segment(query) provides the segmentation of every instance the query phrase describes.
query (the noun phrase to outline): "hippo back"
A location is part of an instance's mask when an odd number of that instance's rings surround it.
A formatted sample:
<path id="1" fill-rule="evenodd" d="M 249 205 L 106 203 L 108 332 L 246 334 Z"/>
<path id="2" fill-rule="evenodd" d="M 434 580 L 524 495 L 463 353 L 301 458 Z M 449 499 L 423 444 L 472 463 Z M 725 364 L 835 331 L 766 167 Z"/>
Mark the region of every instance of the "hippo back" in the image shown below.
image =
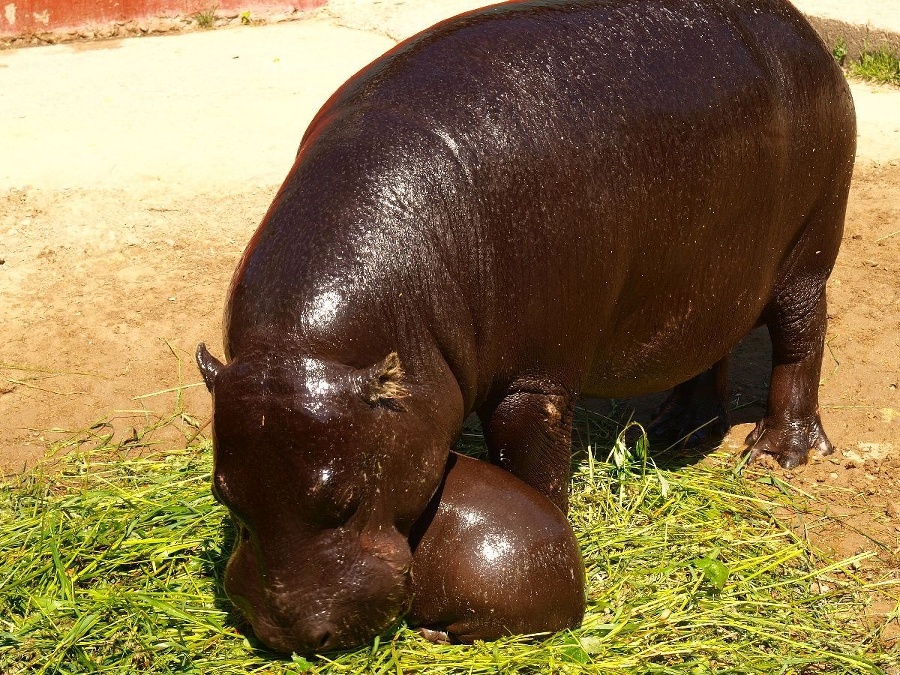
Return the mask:
<path id="1" fill-rule="evenodd" d="M 787 3 L 774 0 L 622 0 L 613 2 L 512 2 L 450 20 L 400 45 L 349 80 L 322 108 L 303 139 L 298 158 L 234 277 L 225 334 L 230 352 L 289 330 L 309 352 L 326 349 L 348 360 L 380 356 L 386 342 L 398 349 L 412 372 L 439 352 L 460 384 L 468 409 L 525 372 L 566 372 L 568 387 L 595 395 L 618 396 L 665 389 L 711 366 L 757 323 L 811 211 L 849 179 L 855 138 L 852 105 L 842 73 L 805 20 Z M 823 261 L 834 260 L 841 232 L 821 232 Z M 279 292 L 266 292 L 276 278 Z"/>

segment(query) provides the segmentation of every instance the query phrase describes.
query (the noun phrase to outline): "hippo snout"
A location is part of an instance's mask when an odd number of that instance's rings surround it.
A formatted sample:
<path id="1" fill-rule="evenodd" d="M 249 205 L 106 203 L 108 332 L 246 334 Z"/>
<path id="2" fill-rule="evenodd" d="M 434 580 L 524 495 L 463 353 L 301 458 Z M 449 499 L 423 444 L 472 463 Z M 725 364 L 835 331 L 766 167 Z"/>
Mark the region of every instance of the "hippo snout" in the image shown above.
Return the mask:
<path id="1" fill-rule="evenodd" d="M 256 637 L 271 650 L 282 653 L 312 654 L 339 648 L 340 637 L 336 626 L 320 614 L 316 614 L 299 618 L 295 616 L 276 616 L 266 605 L 238 594 L 232 590 L 227 590 L 228 598 L 249 622 Z"/>
<path id="2" fill-rule="evenodd" d="M 347 551 L 331 551 L 326 561 L 320 551 L 302 557 L 304 564 L 294 567 L 291 573 L 264 573 L 253 547 L 247 543 L 240 543 L 233 552 L 225 573 L 225 590 L 231 601 L 250 623 L 257 638 L 272 650 L 283 653 L 311 654 L 358 646 L 370 641 L 408 610 L 411 599 L 411 553 L 404 540 L 402 546 L 384 542 L 374 543 L 365 537 L 356 543 L 355 556 Z"/>

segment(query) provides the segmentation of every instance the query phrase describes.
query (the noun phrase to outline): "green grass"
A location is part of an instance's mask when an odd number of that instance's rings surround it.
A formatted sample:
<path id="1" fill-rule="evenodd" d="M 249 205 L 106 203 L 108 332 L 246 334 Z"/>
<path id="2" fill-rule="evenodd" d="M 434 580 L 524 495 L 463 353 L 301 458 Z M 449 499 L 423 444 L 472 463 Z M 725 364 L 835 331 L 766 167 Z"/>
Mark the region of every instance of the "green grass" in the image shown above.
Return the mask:
<path id="1" fill-rule="evenodd" d="M 21 673 L 332 673 L 879 673 L 900 663 L 900 659 L 879 647 L 879 628 L 862 619 L 865 603 L 876 587 L 854 578 L 855 560 L 825 561 L 778 522 L 772 514 L 790 498 L 774 488 L 764 499 L 728 466 L 725 458 L 669 470 L 657 469 L 645 455 L 643 441 L 629 449 L 603 419 L 582 412 L 575 458 L 571 517 L 585 557 L 589 592 L 588 611 L 582 628 L 537 640 L 519 637 L 473 646 L 435 646 L 401 624 L 364 649 L 312 659 L 280 659 L 240 633 L 222 590 L 222 576 L 232 537 L 226 511 L 210 497 L 211 448 L 207 441 L 138 458 L 106 436 L 74 439 L 78 450 L 0 487 L 0 673 Z M 480 436 L 470 429 L 460 442 L 468 451 L 481 451 Z M 894 593 L 885 582 L 879 590 Z"/>
<path id="2" fill-rule="evenodd" d="M 217 6 L 214 6 L 207 9 L 193 14 L 199 28 L 206 29 L 215 27 Z"/>
<path id="3" fill-rule="evenodd" d="M 881 84 L 891 84 L 900 87 L 900 58 L 894 53 L 884 49 L 864 52 L 857 60 L 853 60 L 849 65 L 849 71 L 852 76 Z"/>
<path id="4" fill-rule="evenodd" d="M 884 48 L 872 50 L 864 49 L 860 56 L 848 60 L 845 40 L 840 40 L 833 50 L 833 54 L 840 64 L 846 68 L 849 76 L 879 84 L 885 84 L 900 86 L 900 56 L 894 52 Z"/>

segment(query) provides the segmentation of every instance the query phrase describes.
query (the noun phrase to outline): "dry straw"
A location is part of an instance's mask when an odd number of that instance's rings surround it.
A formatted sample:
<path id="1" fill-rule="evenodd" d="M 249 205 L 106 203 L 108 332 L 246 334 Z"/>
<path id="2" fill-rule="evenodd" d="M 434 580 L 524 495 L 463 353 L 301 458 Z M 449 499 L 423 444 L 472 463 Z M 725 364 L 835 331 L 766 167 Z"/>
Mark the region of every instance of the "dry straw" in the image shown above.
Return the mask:
<path id="1" fill-rule="evenodd" d="M 659 470 L 646 455 L 643 439 L 631 448 L 598 416 L 581 413 L 575 462 L 571 516 L 586 559 L 589 593 L 588 612 L 582 628 L 543 638 L 514 638 L 471 646 L 434 646 L 399 624 L 366 648 L 321 658 L 278 658 L 246 636 L 220 585 L 233 534 L 226 513 L 210 496 L 211 447 L 202 439 L 185 448 L 130 457 L 135 442 L 116 444 L 106 435 L 83 435 L 72 441 L 79 449 L 0 487 L 0 673 L 297 673 L 882 673 L 900 665 L 900 659 L 881 648 L 879 627 L 864 619 L 865 602 L 875 593 L 896 593 L 887 583 L 865 584 L 852 576 L 854 560 L 824 561 L 772 516 L 788 497 L 776 490 L 764 499 L 718 460 Z M 481 452 L 480 437 L 470 429 L 459 442 L 464 450 Z"/>

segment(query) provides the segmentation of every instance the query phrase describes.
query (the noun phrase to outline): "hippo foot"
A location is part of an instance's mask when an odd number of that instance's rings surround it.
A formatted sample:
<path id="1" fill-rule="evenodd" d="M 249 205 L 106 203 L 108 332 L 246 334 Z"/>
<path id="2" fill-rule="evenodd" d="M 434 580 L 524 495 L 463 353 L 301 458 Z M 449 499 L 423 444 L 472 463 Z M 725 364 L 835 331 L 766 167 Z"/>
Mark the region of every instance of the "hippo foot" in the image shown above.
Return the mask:
<path id="1" fill-rule="evenodd" d="M 475 640 L 494 641 L 508 632 L 496 633 L 486 626 L 473 626 L 452 624 L 446 628 L 421 626 L 416 629 L 420 636 L 432 643 L 442 645 L 474 644 Z M 453 631 L 454 626 L 463 632 L 458 633 Z"/>
<path id="2" fill-rule="evenodd" d="M 432 643 L 445 645 L 447 644 L 451 644 L 451 640 L 449 635 L 446 631 L 427 628 L 428 627 L 419 627 L 417 630 L 422 637 Z"/>
<path id="3" fill-rule="evenodd" d="M 764 455 L 772 456 L 783 469 L 791 469 L 807 463 L 810 453 L 818 457 L 830 455 L 834 452 L 833 446 L 825 434 L 818 416 L 808 422 L 794 422 L 782 428 L 768 425 L 766 417 L 759 421 L 754 429 L 747 437 L 745 442 L 749 447 L 749 461 L 753 461 Z"/>
<path id="4" fill-rule="evenodd" d="M 671 394 L 655 413 L 655 417 L 647 427 L 647 434 L 651 441 L 663 443 L 667 446 L 676 445 L 682 448 L 692 448 L 711 441 L 720 441 L 730 428 L 727 413 L 724 405 L 717 401 L 707 401 L 699 404 L 685 405 L 677 399 L 676 394 Z"/>

